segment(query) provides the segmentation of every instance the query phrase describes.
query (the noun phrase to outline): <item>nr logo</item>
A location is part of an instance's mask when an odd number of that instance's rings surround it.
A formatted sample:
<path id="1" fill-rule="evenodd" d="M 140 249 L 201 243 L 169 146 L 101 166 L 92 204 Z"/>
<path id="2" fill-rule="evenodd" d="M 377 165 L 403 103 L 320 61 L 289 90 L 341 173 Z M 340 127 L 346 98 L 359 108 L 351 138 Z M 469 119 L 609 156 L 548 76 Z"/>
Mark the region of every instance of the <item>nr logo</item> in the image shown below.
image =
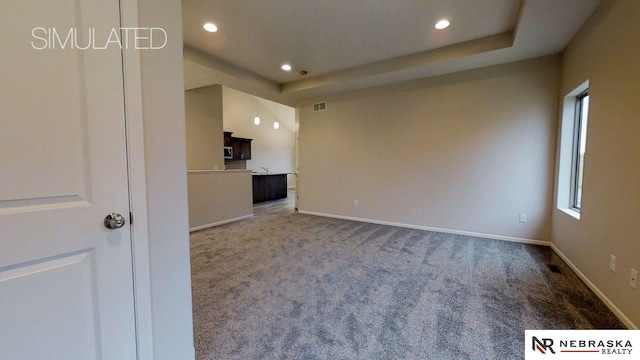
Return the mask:
<path id="1" fill-rule="evenodd" d="M 538 339 L 536 336 L 532 337 L 532 350 L 536 351 L 536 350 L 543 354 L 546 354 L 548 350 L 550 353 L 555 354 L 555 352 L 552 347 L 554 343 L 552 339 L 546 338 Z"/>

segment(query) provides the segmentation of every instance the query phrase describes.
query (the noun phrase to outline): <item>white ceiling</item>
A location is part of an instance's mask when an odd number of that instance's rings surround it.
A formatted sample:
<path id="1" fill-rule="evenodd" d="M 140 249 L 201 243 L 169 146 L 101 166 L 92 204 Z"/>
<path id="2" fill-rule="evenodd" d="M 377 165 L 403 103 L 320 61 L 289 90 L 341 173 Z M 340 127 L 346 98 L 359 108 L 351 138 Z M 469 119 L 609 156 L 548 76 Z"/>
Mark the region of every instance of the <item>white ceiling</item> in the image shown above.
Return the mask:
<path id="1" fill-rule="evenodd" d="M 185 89 L 220 84 L 291 105 L 304 98 L 320 96 L 329 93 L 368 87 L 493 65 L 561 52 L 599 4 L 599 0 L 309 0 L 183 0 L 183 27 L 185 47 Z M 451 27 L 439 31 L 434 29 L 435 22 L 442 18 L 450 19 Z M 220 30 L 216 33 L 208 33 L 201 28 L 205 22 L 214 22 Z M 294 69 L 285 73 L 279 67 L 288 62 Z M 298 73 L 302 70 L 308 71 L 306 77 Z"/>

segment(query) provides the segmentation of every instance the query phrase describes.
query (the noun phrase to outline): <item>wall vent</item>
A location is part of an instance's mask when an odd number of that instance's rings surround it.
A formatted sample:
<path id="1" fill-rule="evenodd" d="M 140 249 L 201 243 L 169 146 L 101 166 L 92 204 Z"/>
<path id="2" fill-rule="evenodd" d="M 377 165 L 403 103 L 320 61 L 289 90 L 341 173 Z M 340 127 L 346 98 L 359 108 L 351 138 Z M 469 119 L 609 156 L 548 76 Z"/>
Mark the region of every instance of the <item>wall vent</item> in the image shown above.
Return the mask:
<path id="1" fill-rule="evenodd" d="M 562 272 L 558 266 L 554 264 L 547 264 L 547 265 L 551 272 L 558 273 L 558 274 L 562 274 Z"/>
<path id="2" fill-rule="evenodd" d="M 326 110 L 327 106 L 327 102 L 325 101 L 326 102 L 321 102 L 313 104 L 313 112 L 317 112 Z"/>

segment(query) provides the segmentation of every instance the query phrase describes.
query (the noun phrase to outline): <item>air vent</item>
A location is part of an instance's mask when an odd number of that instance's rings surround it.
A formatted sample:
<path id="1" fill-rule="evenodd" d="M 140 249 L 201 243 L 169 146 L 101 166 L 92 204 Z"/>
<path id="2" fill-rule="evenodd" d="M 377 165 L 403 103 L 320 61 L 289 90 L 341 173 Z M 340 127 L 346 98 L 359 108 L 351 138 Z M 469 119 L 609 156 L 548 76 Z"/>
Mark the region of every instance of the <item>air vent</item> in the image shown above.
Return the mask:
<path id="1" fill-rule="evenodd" d="M 327 102 L 321 102 L 313 104 L 313 112 L 317 112 L 326 110 L 327 106 Z"/>
<path id="2" fill-rule="evenodd" d="M 561 270 L 560 269 L 557 265 L 551 264 L 547 264 L 547 265 L 551 272 L 555 273 L 562 274 Z"/>

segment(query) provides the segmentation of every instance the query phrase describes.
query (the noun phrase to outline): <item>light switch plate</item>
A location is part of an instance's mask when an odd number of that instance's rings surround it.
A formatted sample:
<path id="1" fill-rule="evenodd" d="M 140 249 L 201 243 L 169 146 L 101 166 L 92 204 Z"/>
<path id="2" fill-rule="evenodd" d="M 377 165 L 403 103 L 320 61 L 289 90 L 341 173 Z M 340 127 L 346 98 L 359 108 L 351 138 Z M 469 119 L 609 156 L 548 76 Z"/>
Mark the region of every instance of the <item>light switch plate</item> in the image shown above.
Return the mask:
<path id="1" fill-rule="evenodd" d="M 520 223 L 527 223 L 528 219 L 528 217 L 526 213 L 520 213 L 519 215 L 519 219 Z"/>
<path id="2" fill-rule="evenodd" d="M 610 265 L 609 267 L 611 272 L 616 272 L 616 257 L 614 255 L 610 255 Z"/>

